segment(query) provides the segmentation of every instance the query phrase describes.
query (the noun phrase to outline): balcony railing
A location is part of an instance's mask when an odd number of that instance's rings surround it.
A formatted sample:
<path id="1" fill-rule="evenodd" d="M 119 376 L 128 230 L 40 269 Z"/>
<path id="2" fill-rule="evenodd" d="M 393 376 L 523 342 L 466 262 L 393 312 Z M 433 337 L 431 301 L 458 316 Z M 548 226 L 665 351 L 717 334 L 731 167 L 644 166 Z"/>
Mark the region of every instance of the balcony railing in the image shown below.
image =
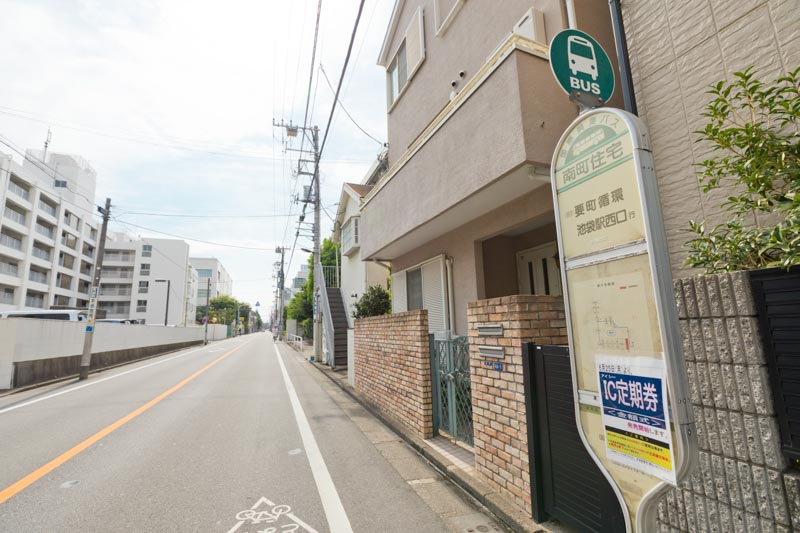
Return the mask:
<path id="1" fill-rule="evenodd" d="M 66 290 L 71 290 L 72 280 L 72 278 L 67 277 L 63 277 L 59 279 L 58 279 L 55 287 Z"/>
<path id="2" fill-rule="evenodd" d="M 90 285 L 83 285 L 78 287 L 78 292 L 84 294 L 89 294 Z"/>
<path id="3" fill-rule="evenodd" d="M 109 314 L 128 314 L 130 310 L 130 304 L 126 305 L 102 305 L 98 308 L 105 311 Z"/>
<path id="4" fill-rule="evenodd" d="M 35 229 L 38 233 L 47 237 L 50 239 L 54 239 L 54 230 L 38 223 L 35 225 Z"/>
<path id="5" fill-rule="evenodd" d="M 6 291 L 0 292 L 0 303 L 9 305 L 13 305 L 14 303 L 14 294 L 13 290 L 9 292 Z"/>
<path id="6" fill-rule="evenodd" d="M 77 240 L 75 237 L 71 236 L 64 235 L 61 239 L 61 244 L 66 246 L 74 251 L 77 247 Z"/>
<path id="7" fill-rule="evenodd" d="M 94 258 L 94 248 L 84 247 L 83 251 L 83 255 L 89 258 Z"/>
<path id="8" fill-rule="evenodd" d="M 55 207 L 48 204 L 40 201 L 39 203 L 39 207 L 41 211 L 43 211 L 51 216 L 55 218 L 56 216 L 56 209 Z"/>
<path id="9" fill-rule="evenodd" d="M 21 240 L 6 234 L 0 234 L 0 244 L 7 246 L 16 250 L 21 250 L 22 246 L 22 242 Z"/>
<path id="10" fill-rule="evenodd" d="M 29 280 L 35 282 L 43 284 L 47 284 L 47 275 L 38 271 L 30 270 L 29 273 Z"/>
<path id="11" fill-rule="evenodd" d="M 104 269 L 103 273 L 103 277 L 112 278 L 128 279 L 133 278 L 133 272 L 129 270 L 120 270 Z"/>
<path id="12" fill-rule="evenodd" d="M 100 293 L 101 296 L 127 296 L 131 295 L 131 288 L 103 288 Z"/>
<path id="13" fill-rule="evenodd" d="M 23 226 L 26 224 L 26 216 L 22 213 L 20 213 L 6 206 L 4 213 L 7 218 L 14 221 Z"/>
<path id="14" fill-rule="evenodd" d="M 14 182 L 10 182 L 9 185 L 8 190 L 12 192 L 26 200 L 30 199 L 29 198 L 29 191 L 20 186 Z"/>
<path id="15" fill-rule="evenodd" d="M 135 255 L 131 254 L 117 254 L 108 253 L 104 254 L 104 261 L 111 261 L 133 263 L 135 260 Z"/>
<path id="16" fill-rule="evenodd" d="M 34 246 L 32 249 L 32 254 L 36 257 L 45 261 L 50 261 L 51 255 L 49 251 L 39 248 Z"/>
<path id="17" fill-rule="evenodd" d="M 19 270 L 18 266 L 10 263 L 0 262 L 0 274 L 3 274 L 15 277 L 19 277 Z"/>
<path id="18" fill-rule="evenodd" d="M 137 306 L 136 308 L 136 312 L 145 312 L 147 311 L 147 307 L 145 306 Z"/>
<path id="19" fill-rule="evenodd" d="M 43 308 L 44 306 L 44 296 L 32 296 L 28 295 L 26 298 L 26 307 Z"/>
<path id="20" fill-rule="evenodd" d="M 75 259 L 70 256 L 62 256 L 64 257 L 60 257 L 59 262 L 58 261 L 59 266 L 63 267 L 69 270 L 73 270 L 75 263 Z"/>

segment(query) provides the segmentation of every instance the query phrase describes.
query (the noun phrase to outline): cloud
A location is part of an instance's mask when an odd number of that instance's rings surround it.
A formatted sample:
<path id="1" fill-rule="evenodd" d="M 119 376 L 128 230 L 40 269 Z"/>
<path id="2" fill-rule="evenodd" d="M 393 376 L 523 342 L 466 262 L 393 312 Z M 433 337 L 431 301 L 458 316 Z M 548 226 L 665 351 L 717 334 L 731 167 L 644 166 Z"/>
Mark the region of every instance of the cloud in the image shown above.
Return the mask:
<path id="1" fill-rule="evenodd" d="M 41 148 L 49 125 L 54 129 L 51 150 L 79 154 L 92 162 L 98 172 L 97 198 L 111 197 L 122 219 L 152 229 L 205 240 L 268 248 L 292 242 L 297 218 L 237 219 L 183 219 L 123 214 L 129 212 L 280 214 L 300 211 L 288 198 L 308 181 L 290 176 L 296 157 L 291 151 L 284 157 L 281 132 L 272 126 L 273 118 L 302 122 L 306 97 L 316 1 L 267 2 L 256 0 L 230 0 L 224 3 L 188 0 L 109 2 L 105 0 L 0 0 L 0 27 L 4 52 L 0 57 L 0 106 L 0 133 L 21 146 Z M 362 127 L 382 140 L 386 135 L 384 73 L 374 63 L 392 7 L 391 0 L 376 0 L 366 5 L 341 99 Z M 361 133 L 339 109 L 330 132 L 323 165 L 323 205 L 338 203 L 341 182 L 360 181 L 381 147 Z M 192 254 L 218 256 L 232 273 L 235 296 L 265 306 L 272 300 L 274 253 L 240 250 L 190 242 Z M 318 56 L 335 87 L 338 79 L 358 4 L 357 0 L 323 3 Z M 325 125 L 334 98 L 322 79 L 312 88 L 313 124 Z M 286 279 L 291 279 L 306 255 L 298 252 Z M 11 115 L 9 109 L 34 113 L 37 120 Z M 323 236 L 329 235 L 332 227 L 328 216 L 322 215 Z M 129 228 L 130 233 L 148 235 L 146 230 Z M 230 154 L 262 157 L 235 157 Z"/>

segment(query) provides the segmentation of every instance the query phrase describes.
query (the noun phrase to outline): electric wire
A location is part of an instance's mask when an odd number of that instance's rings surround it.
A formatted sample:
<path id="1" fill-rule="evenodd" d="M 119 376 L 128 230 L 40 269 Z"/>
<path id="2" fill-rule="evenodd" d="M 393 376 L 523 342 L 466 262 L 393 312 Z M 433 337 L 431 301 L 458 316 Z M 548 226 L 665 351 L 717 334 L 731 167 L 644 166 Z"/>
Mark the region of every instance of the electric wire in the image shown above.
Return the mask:
<path id="1" fill-rule="evenodd" d="M 378 139 L 369 133 L 356 121 L 345 107 L 343 103 L 339 100 L 339 105 L 342 110 L 354 125 L 363 133 L 368 137 L 376 142 L 382 146 L 383 146 L 384 142 Z M 322 73 L 328 86 L 333 94 L 336 94 L 334 89 L 322 65 L 320 65 L 320 70 Z"/>
<path id="2" fill-rule="evenodd" d="M 274 248 L 268 248 L 252 247 L 204 240 L 170 233 L 150 228 L 112 217 L 112 220 L 117 223 L 127 226 L 133 227 L 147 231 L 189 241 L 198 242 L 223 247 L 249 250 L 254 251 L 274 252 Z"/>
<path id="3" fill-rule="evenodd" d="M 329 133 L 342 85 L 351 54 L 359 23 L 363 10 L 365 0 L 361 0 L 359 6 L 356 18 L 342 69 L 335 94 L 331 110 L 320 147 L 318 157 L 321 160 Z"/>

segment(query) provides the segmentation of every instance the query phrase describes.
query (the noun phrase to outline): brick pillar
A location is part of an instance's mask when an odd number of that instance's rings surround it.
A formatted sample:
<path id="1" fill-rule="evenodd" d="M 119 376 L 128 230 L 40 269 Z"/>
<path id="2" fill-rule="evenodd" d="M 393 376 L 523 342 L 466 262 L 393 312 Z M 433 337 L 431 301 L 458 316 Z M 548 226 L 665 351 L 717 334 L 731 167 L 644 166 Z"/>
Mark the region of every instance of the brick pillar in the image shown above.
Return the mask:
<path id="1" fill-rule="evenodd" d="M 522 357 L 522 344 L 528 342 L 552 345 L 564 345 L 568 343 L 563 301 L 562 297 L 546 296 L 517 295 L 473 302 L 468 305 L 468 314 L 476 470 L 488 484 L 509 498 L 520 507 L 531 513 L 531 493 L 528 457 L 526 410 Z M 478 345 L 501 346 L 505 349 L 504 369 L 501 373 L 484 365 L 485 358 L 478 354 Z M 503 324 L 503 336 L 478 336 L 477 327 L 479 323 Z"/>

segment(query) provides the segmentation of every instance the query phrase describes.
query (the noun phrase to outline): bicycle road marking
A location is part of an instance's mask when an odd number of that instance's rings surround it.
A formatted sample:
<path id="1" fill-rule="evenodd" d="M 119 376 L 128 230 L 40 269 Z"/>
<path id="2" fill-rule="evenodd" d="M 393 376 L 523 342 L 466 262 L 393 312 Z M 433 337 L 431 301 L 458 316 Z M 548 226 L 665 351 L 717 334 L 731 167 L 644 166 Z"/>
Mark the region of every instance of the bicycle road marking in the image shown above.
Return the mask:
<path id="1" fill-rule="evenodd" d="M 273 344 L 278 363 L 282 374 L 305 450 L 329 526 L 330 531 L 338 533 L 352 533 L 352 528 L 347 515 L 319 448 L 295 389 L 282 358 L 277 344 Z"/>
<path id="2" fill-rule="evenodd" d="M 300 519 L 291 511 L 291 507 L 287 505 L 278 505 L 265 497 L 261 497 L 251 508 L 238 512 L 235 518 L 240 521 L 230 529 L 227 533 L 234 533 L 242 526 L 246 524 L 258 526 L 263 523 L 268 524 L 274 524 L 280 521 L 282 515 L 290 519 L 293 523 L 284 524 L 279 528 L 270 526 L 258 532 L 275 533 L 292 533 L 302 528 L 309 533 L 318 533 L 318 531 Z M 263 505 L 270 506 L 270 510 L 258 510 Z"/>

